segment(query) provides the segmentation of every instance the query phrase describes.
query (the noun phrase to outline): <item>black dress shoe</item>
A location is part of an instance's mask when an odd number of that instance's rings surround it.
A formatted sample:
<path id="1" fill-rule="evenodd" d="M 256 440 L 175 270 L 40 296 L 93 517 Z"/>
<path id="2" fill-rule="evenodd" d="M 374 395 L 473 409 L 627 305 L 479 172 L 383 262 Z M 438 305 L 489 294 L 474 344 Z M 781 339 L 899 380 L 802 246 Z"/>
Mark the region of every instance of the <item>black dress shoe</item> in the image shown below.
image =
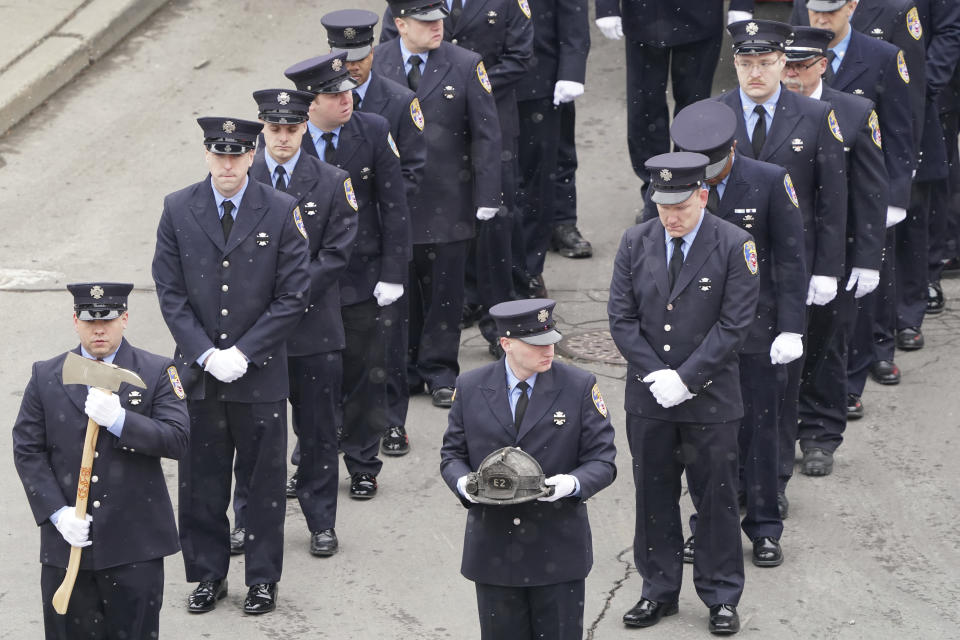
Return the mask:
<path id="1" fill-rule="evenodd" d="M 943 275 L 949 276 L 953 276 L 960 272 L 960 258 L 954 257 L 953 258 L 949 258 L 942 261 L 942 269 Z"/>
<path id="2" fill-rule="evenodd" d="M 432 404 L 437 407 L 444 408 L 449 408 L 453 405 L 454 389 L 450 387 L 439 387 L 431 391 L 432 399 Z"/>
<path id="3" fill-rule="evenodd" d="M 937 282 L 928 284 L 928 289 L 925 313 L 931 315 L 942 313 L 945 307 L 945 300 L 943 294 L 941 285 Z"/>
<path id="4" fill-rule="evenodd" d="M 708 630 L 715 635 L 732 635 L 738 633 L 740 629 L 740 621 L 735 605 L 722 604 L 710 607 L 709 623 Z"/>
<path id="5" fill-rule="evenodd" d="M 833 453 L 820 448 L 809 448 L 804 451 L 801 466 L 801 472 L 806 475 L 813 476 L 826 476 L 833 472 Z"/>
<path id="6" fill-rule="evenodd" d="M 920 329 L 911 327 L 904 329 L 898 331 L 896 339 L 896 348 L 906 351 L 910 351 L 922 349 L 924 345 L 924 338 Z"/>
<path id="7" fill-rule="evenodd" d="M 188 597 L 187 603 L 189 612 L 194 613 L 203 613 L 211 611 L 216 607 L 217 601 L 226 597 L 227 593 L 227 581 L 225 577 L 224 579 L 212 581 L 202 581 Z"/>
<path id="8" fill-rule="evenodd" d="M 362 500 L 371 499 L 376 495 L 378 487 L 375 475 L 367 473 L 354 473 L 352 476 L 350 491 L 351 498 Z"/>
<path id="9" fill-rule="evenodd" d="M 778 541 L 772 537 L 761 537 L 753 542 L 753 549 L 752 560 L 754 565 L 760 567 L 775 567 L 783 564 L 783 556 L 781 547 Z"/>
<path id="10" fill-rule="evenodd" d="M 864 409 L 860 396 L 853 394 L 848 394 L 847 405 L 847 420 L 856 420 L 861 419 L 864 415 Z"/>
<path id="11" fill-rule="evenodd" d="M 483 305 L 468 302 L 464 302 L 462 309 L 461 327 L 466 328 L 470 327 L 478 321 L 480 320 L 484 313 L 484 309 Z"/>
<path id="12" fill-rule="evenodd" d="M 887 385 L 895 385 L 900 383 L 901 374 L 898 367 L 891 361 L 884 360 L 880 360 L 874 362 L 871 366 L 870 371 L 870 375 L 872 379 L 880 384 Z"/>
<path id="13" fill-rule="evenodd" d="M 328 557 L 337 553 L 339 547 L 338 540 L 334 529 L 330 528 L 316 532 L 311 535 L 310 546 L 310 553 L 315 556 L 324 557 Z"/>
<path id="14" fill-rule="evenodd" d="M 685 540 L 682 550 L 682 560 L 684 563 L 693 564 L 695 556 L 695 536 L 690 536 Z"/>
<path id="15" fill-rule="evenodd" d="M 554 227 L 551 242 L 551 249 L 568 258 L 586 258 L 592 256 L 592 246 L 582 235 L 575 224 L 560 224 Z"/>
<path id="16" fill-rule="evenodd" d="M 789 502 L 785 494 L 782 490 L 777 493 L 777 502 L 780 519 L 783 520 L 787 519 L 789 512 Z"/>
<path id="17" fill-rule="evenodd" d="M 288 480 L 286 484 L 285 494 L 287 498 L 297 498 L 298 480 L 298 474 L 295 472 Z"/>
<path id="18" fill-rule="evenodd" d="M 525 276 L 522 280 L 516 287 L 516 292 L 519 298 L 546 298 L 548 294 L 541 274 L 536 276 Z"/>
<path id="19" fill-rule="evenodd" d="M 234 555 L 244 554 L 245 534 L 245 528 L 234 528 L 230 534 L 230 553 Z"/>
<path id="20" fill-rule="evenodd" d="M 662 617 L 674 615 L 678 613 L 678 602 L 663 603 L 650 600 L 646 598 L 641 598 L 636 605 L 627 612 L 623 617 L 623 623 L 628 626 L 637 627 L 648 627 L 656 624 Z"/>
<path id="21" fill-rule="evenodd" d="M 245 614 L 258 615 L 276 610 L 277 594 L 278 590 L 277 583 L 264 583 L 253 585 L 249 587 L 247 595 L 244 601 L 243 609 Z"/>
<path id="22" fill-rule="evenodd" d="M 400 456 L 407 454 L 409 451 L 409 438 L 403 426 L 395 426 L 389 428 L 386 435 L 382 439 L 381 450 L 385 455 Z"/>

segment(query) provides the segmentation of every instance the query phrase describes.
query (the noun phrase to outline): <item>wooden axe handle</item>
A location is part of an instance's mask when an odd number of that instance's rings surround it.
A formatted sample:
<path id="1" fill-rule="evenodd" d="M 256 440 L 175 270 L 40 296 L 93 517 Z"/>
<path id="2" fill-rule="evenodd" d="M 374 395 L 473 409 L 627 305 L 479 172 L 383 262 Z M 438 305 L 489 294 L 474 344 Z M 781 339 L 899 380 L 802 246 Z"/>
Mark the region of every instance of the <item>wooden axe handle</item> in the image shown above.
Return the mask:
<path id="1" fill-rule="evenodd" d="M 84 519 L 86 514 L 90 483 L 95 450 L 99 431 L 99 426 L 93 420 L 88 418 L 81 461 L 81 466 L 78 483 L 75 513 L 77 518 Z M 57 614 L 65 615 L 79 569 L 82 547 L 72 547 L 65 577 L 53 597 L 52 604 Z M 109 394 L 109 390 L 101 389 Z"/>

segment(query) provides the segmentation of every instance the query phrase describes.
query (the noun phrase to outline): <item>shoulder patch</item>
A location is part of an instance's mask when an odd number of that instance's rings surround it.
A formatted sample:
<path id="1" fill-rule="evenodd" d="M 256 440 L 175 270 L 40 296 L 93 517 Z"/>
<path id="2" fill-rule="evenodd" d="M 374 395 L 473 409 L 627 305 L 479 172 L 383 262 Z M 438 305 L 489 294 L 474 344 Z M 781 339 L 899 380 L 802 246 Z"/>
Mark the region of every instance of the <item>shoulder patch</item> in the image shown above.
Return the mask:
<path id="1" fill-rule="evenodd" d="M 882 144 L 881 133 L 880 131 L 878 117 L 875 110 L 872 110 L 868 119 L 868 124 L 872 132 L 871 136 L 876 146 L 882 149 Z"/>
<path id="2" fill-rule="evenodd" d="M 412 120 L 416 127 L 421 131 L 423 131 L 425 123 L 424 117 L 421 108 L 420 103 L 418 98 L 414 98 L 410 104 L 409 109 Z"/>
<path id="3" fill-rule="evenodd" d="M 400 153 L 392 136 L 391 132 L 388 132 L 387 140 L 389 146 L 398 159 L 400 157 Z"/>
<path id="4" fill-rule="evenodd" d="M 352 182 L 350 177 L 347 177 L 343 183 L 344 190 L 347 201 L 354 210 L 354 211 L 358 211 L 358 204 L 354 190 L 352 186 Z"/>
<path id="5" fill-rule="evenodd" d="M 171 365 L 166 370 L 172 389 L 179 399 L 185 399 L 185 392 L 178 375 L 178 372 L 175 366 Z"/>
<path id="6" fill-rule="evenodd" d="M 897 58 L 897 64 L 898 72 L 902 80 L 908 85 L 910 81 L 910 77 L 904 54 L 902 50 L 899 50 Z"/>
<path id="7" fill-rule="evenodd" d="M 743 246 L 743 253 L 746 265 L 752 275 L 757 275 L 758 271 L 758 260 L 755 243 L 751 240 L 744 243 Z"/>
<path id="8" fill-rule="evenodd" d="M 476 72 L 479 82 L 488 93 L 492 93 L 492 87 L 484 65 L 481 60 L 477 65 Z"/>
<path id="9" fill-rule="evenodd" d="M 531 10 L 529 5 L 528 0 L 518 0 L 518 4 L 521 10 L 529 20 L 532 16 Z"/>
<path id="10" fill-rule="evenodd" d="M 841 132 L 837 118 L 836 118 L 834 110 L 831 110 L 828 116 L 828 125 L 830 130 L 832 134 L 838 141 L 843 142 L 843 136 Z"/>
<path id="11" fill-rule="evenodd" d="M 785 190 L 788 196 L 795 207 L 799 208 L 798 198 L 791 178 L 788 172 L 784 178 L 783 182 Z"/>
<path id="12" fill-rule="evenodd" d="M 608 411 L 601 393 L 596 382 L 592 388 L 591 395 L 593 403 L 598 412 L 605 418 L 608 416 Z"/>
<path id="13" fill-rule="evenodd" d="M 293 217 L 297 228 L 303 237 L 304 239 L 308 239 L 307 233 L 304 225 L 299 206 L 297 206 L 293 211 Z"/>
<path id="14" fill-rule="evenodd" d="M 919 18 L 918 10 L 915 6 L 906 14 L 906 25 L 911 36 L 916 40 L 920 40 L 923 34 L 922 24 Z"/>

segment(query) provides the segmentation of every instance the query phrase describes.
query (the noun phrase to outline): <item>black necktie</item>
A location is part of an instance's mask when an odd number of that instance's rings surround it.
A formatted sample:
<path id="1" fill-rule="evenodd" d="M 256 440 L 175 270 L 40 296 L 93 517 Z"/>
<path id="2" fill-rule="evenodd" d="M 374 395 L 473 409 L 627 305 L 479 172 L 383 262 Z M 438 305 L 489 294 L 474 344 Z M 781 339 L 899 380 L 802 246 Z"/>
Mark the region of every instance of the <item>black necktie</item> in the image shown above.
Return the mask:
<path id="1" fill-rule="evenodd" d="M 672 238 L 671 241 L 674 246 L 668 269 L 669 273 L 669 285 L 672 290 L 681 269 L 684 260 L 682 250 L 683 238 L 677 237 L 679 238 Z"/>
<path id="2" fill-rule="evenodd" d="M 276 179 L 275 188 L 281 191 L 286 191 L 287 187 L 286 182 L 284 178 L 285 174 L 285 170 L 283 166 L 278 165 L 275 171 Z"/>
<path id="3" fill-rule="evenodd" d="M 411 69 L 407 76 L 409 86 L 414 92 L 418 88 L 421 77 L 421 73 L 420 66 L 423 61 L 418 55 L 413 55 L 407 60 L 411 65 Z"/>
<path id="4" fill-rule="evenodd" d="M 828 63 L 822 77 L 826 84 L 830 85 L 834 79 L 835 74 L 833 70 L 833 62 L 836 58 L 836 54 L 834 50 L 828 50 L 825 54 Z"/>
<path id="5" fill-rule="evenodd" d="M 334 132 L 324 132 L 321 136 L 325 142 L 324 157 L 323 156 L 324 161 L 330 164 L 336 164 L 336 149 L 333 143 Z"/>
<path id="6" fill-rule="evenodd" d="M 719 196 L 717 185 L 710 185 L 707 204 L 707 209 L 714 214 L 718 214 L 720 197 Z"/>
<path id="7" fill-rule="evenodd" d="M 222 204 L 223 211 L 223 215 L 221 218 L 221 224 L 225 242 L 228 238 L 234 223 L 234 218 L 232 214 L 234 207 L 234 203 L 229 200 L 224 200 Z"/>
<path id="8" fill-rule="evenodd" d="M 754 111 L 758 116 L 757 122 L 754 127 L 752 141 L 752 146 L 755 158 L 759 160 L 761 151 L 766 139 L 766 124 L 765 120 L 766 114 L 764 107 L 761 105 L 756 105 Z"/>
<path id="9" fill-rule="evenodd" d="M 515 408 L 515 427 L 518 432 L 519 430 L 528 405 L 529 399 L 526 391 L 529 389 L 529 384 L 524 381 L 519 381 L 515 388 L 521 390 L 521 393 Z"/>
<path id="10" fill-rule="evenodd" d="M 353 91 L 353 110 L 356 111 L 360 110 L 361 98 L 357 91 Z"/>
<path id="11" fill-rule="evenodd" d="M 463 0 L 453 0 L 452 2 L 450 14 L 450 20 L 451 28 L 455 29 L 458 21 L 462 13 L 463 9 Z"/>

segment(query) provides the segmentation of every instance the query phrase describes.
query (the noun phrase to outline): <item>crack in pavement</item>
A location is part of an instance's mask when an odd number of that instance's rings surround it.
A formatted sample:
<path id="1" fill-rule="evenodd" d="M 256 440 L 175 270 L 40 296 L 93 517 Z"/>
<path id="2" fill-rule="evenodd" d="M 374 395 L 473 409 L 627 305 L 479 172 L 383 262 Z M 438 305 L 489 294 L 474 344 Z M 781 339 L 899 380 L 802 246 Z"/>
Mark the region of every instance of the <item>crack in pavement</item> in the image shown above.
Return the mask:
<path id="1" fill-rule="evenodd" d="M 625 567 L 624 576 L 615 582 L 613 586 L 608 592 L 604 602 L 604 605 L 600 612 L 587 631 L 586 640 L 593 640 L 598 626 L 605 616 L 610 606 L 614 595 L 627 580 L 634 571 L 633 566 L 630 562 L 623 559 L 623 556 L 632 550 L 632 545 L 621 551 L 617 556 L 617 560 L 624 563 Z"/>

